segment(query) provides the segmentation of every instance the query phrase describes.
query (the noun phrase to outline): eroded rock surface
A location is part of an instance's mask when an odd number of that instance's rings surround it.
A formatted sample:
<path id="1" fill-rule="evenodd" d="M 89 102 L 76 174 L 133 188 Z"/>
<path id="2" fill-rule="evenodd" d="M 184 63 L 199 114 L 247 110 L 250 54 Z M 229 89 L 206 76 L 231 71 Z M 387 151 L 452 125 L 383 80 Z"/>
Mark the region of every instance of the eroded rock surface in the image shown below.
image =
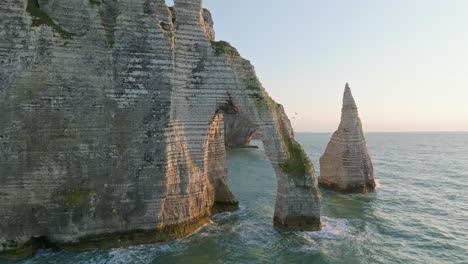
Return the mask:
<path id="1" fill-rule="evenodd" d="M 225 146 L 228 148 L 255 148 L 257 147 L 250 144 L 253 139 L 255 135 L 256 130 L 249 121 L 236 114 L 225 114 Z"/>
<path id="2" fill-rule="evenodd" d="M 2 0 L 0 4 L 0 170 L 0 251 L 11 256 L 28 255 L 35 247 L 32 239 L 41 237 L 58 246 L 85 249 L 147 243 L 183 237 L 209 222 L 213 211 L 232 209 L 238 205 L 227 185 L 226 156 L 224 146 L 224 110 L 227 104 L 235 105 L 236 113 L 250 123 L 263 143 L 277 175 L 278 185 L 274 222 L 279 228 L 299 230 L 320 228 L 320 196 L 311 162 L 301 147 L 294 139 L 291 127 L 282 107 L 270 98 L 257 78 L 253 66 L 226 42 L 214 42 L 211 16 L 207 10 L 202 9 L 201 0 L 176 0 L 173 8 L 168 8 L 163 0 L 74 0 L 64 1 L 42 0 Z"/>
<path id="3" fill-rule="evenodd" d="M 341 121 L 337 131 L 333 135 L 324 154 L 320 159 L 320 172 L 319 183 L 322 187 L 333 190 L 343 192 L 366 192 L 374 190 L 375 186 L 375 182 L 373 174 L 373 166 L 368 152 L 360 118 L 359 119 L 358 110 L 348 84 L 346 84 L 343 99 L 343 103 Z"/>
<path id="4" fill-rule="evenodd" d="M 239 114 L 239 111 L 233 103 L 230 101 L 223 106 L 222 110 L 224 113 L 224 130 L 225 144 L 226 148 L 230 149 L 235 148 L 259 148 L 250 144 L 255 135 L 256 130 L 254 126 L 249 119 L 244 116 Z"/>

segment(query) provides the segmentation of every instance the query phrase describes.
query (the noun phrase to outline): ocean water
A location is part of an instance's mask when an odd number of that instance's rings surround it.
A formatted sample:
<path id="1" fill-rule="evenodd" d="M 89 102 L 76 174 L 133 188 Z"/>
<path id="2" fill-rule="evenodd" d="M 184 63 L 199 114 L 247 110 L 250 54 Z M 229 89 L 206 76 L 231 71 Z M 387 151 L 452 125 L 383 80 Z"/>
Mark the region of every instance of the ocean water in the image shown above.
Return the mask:
<path id="1" fill-rule="evenodd" d="M 210 263 L 406 263 L 468 263 L 468 133 L 369 133 L 366 138 L 375 169 L 375 176 L 380 184 L 376 192 L 368 194 L 343 195 L 322 190 L 323 202 L 323 230 L 316 232 L 279 232 L 272 227 L 276 186 L 275 177 L 271 166 L 262 149 L 249 149 L 233 150 L 229 152 L 229 177 L 231 188 L 241 203 L 241 210 L 235 213 L 227 213 L 215 216 L 211 224 L 201 229 L 191 237 L 173 242 L 120 249 L 99 250 L 82 253 L 47 250 L 21 263 Z M 297 134 L 296 138 L 301 142 L 313 161 L 319 176 L 319 159 L 331 135 L 327 134 Z"/>

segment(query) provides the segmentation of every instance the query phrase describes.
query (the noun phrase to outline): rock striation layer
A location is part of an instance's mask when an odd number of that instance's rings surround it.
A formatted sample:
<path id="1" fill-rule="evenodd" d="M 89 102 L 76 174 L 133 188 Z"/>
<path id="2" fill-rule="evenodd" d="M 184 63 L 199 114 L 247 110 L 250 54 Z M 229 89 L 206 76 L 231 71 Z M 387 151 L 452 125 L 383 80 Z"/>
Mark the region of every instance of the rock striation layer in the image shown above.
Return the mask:
<path id="1" fill-rule="evenodd" d="M 375 186 L 375 182 L 373 174 L 373 166 L 368 152 L 360 118 L 359 119 L 358 110 L 348 84 L 346 84 L 343 99 L 343 103 L 341 121 L 337 131 L 333 135 L 324 154 L 320 159 L 320 171 L 319 184 L 324 188 L 342 192 L 366 192 L 374 190 Z"/>
<path id="2" fill-rule="evenodd" d="M 209 222 L 213 212 L 236 209 L 237 203 L 227 184 L 227 173 L 224 131 L 224 120 L 228 108 L 252 126 L 263 143 L 277 176 L 277 193 L 274 222 L 278 228 L 297 230 L 317 229 L 320 225 L 320 197 L 312 164 L 302 148 L 294 139 L 290 123 L 282 107 L 270 98 L 256 76 L 253 66 L 226 42 L 215 42 L 212 16 L 202 7 L 202 0 L 175 0 L 175 6 L 169 9 L 164 0 L 73 0 L 65 1 L 43 0 L 2 0 L 0 4 L 0 180 L 0 253 L 11 256 L 29 255 L 38 245 L 38 241 L 63 247 L 86 249 L 147 243 L 184 237 Z"/>

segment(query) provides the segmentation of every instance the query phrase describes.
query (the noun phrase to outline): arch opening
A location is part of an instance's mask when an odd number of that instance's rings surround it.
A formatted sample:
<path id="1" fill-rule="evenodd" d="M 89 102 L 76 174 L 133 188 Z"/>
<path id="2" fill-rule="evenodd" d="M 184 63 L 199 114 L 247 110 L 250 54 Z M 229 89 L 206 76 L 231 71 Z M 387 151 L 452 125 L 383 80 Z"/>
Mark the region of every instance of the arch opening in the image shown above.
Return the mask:
<path id="1" fill-rule="evenodd" d="M 228 211 L 235 211 L 239 209 L 239 204 L 237 200 L 229 187 L 228 178 L 228 174 L 226 153 L 224 133 L 224 111 L 221 110 L 216 112 L 210 124 L 207 134 L 205 146 L 205 165 L 204 169 L 211 188 L 209 195 L 213 198 L 212 202 L 213 206 L 211 211 L 212 215 Z"/>
<path id="2" fill-rule="evenodd" d="M 224 131 L 225 145 L 226 149 L 241 148 L 259 148 L 256 146 L 250 144 L 256 135 L 257 129 L 254 125 L 252 121 L 240 114 L 237 108 L 234 104 L 230 96 L 226 103 L 221 106 L 220 109 L 224 114 Z"/>
<path id="3" fill-rule="evenodd" d="M 236 107 L 236 103 L 243 104 L 235 97 L 228 95 L 226 102 L 219 106 L 211 122 L 207 136 L 205 150 L 205 171 L 213 189 L 213 214 L 239 209 L 238 199 L 234 195 L 229 185 L 228 172 L 227 151 L 230 147 L 226 143 L 228 133 L 224 130 L 229 124 L 225 119 L 232 117 L 238 122 L 243 124 L 246 130 L 250 130 L 249 142 L 254 134 L 257 140 L 261 141 L 262 148 L 275 176 L 276 196 L 271 198 L 275 201 L 273 222 L 276 227 L 283 230 L 317 230 L 321 224 L 318 211 L 320 200 L 319 193 L 316 192 L 316 183 L 309 173 L 313 173 L 313 168 L 303 149 L 294 139 L 292 129 L 281 105 L 277 104 L 264 109 L 258 107 L 252 116 L 252 111 Z M 306 166 L 302 170 L 291 170 L 288 165 L 298 165 Z M 274 122 L 264 122 L 267 120 L 274 120 Z M 266 115 L 274 115 L 272 119 Z"/>

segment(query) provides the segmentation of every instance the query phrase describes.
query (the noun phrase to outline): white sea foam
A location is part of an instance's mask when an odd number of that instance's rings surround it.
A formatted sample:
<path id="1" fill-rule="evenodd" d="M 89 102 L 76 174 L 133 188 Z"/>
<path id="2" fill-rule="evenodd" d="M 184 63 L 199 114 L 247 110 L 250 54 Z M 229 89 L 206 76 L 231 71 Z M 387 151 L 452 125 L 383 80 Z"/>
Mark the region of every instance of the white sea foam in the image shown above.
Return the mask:
<path id="1" fill-rule="evenodd" d="M 379 181 L 375 179 L 375 185 L 376 183 L 375 188 L 377 189 L 381 187 L 381 185 Z"/>
<path id="2" fill-rule="evenodd" d="M 299 232 L 303 238 L 309 241 L 313 240 L 314 238 L 329 239 L 334 239 L 338 237 L 344 237 L 349 235 L 349 222 L 347 219 L 343 219 L 331 218 L 323 216 L 321 219 L 322 221 L 322 228 L 320 231 L 310 232 Z"/>
<path id="3" fill-rule="evenodd" d="M 240 205 L 239 210 L 232 212 L 225 212 L 214 215 L 212 218 L 215 221 L 220 221 L 228 219 L 235 216 L 239 216 L 244 214 L 245 212 L 245 207 Z"/>

